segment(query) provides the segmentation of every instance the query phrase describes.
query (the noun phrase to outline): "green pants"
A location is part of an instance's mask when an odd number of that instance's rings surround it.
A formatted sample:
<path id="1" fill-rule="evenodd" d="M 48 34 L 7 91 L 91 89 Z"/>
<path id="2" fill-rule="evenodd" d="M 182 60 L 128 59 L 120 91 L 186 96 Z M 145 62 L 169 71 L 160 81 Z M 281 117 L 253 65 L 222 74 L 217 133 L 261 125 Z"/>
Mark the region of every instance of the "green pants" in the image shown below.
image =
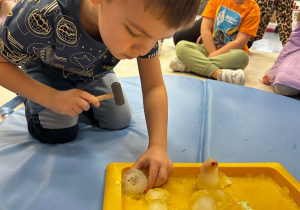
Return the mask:
<path id="1" fill-rule="evenodd" d="M 180 41 L 176 46 L 176 53 L 178 58 L 192 71 L 196 73 L 204 76 L 211 77 L 212 74 L 219 69 L 229 69 L 233 70 L 240 69 L 245 69 L 249 61 L 249 57 L 247 53 L 243 50 L 239 49 L 235 49 L 228 51 L 229 52 L 214 57 L 208 58 L 208 53 L 204 46 L 200 44 L 195 43 L 186 41 Z"/>

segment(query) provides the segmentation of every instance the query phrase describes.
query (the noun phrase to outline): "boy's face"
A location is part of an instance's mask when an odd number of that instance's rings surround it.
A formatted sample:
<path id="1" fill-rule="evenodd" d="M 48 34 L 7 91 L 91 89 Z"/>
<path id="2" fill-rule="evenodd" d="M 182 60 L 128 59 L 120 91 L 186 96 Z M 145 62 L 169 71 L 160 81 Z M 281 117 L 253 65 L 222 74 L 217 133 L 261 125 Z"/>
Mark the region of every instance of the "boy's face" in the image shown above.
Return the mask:
<path id="1" fill-rule="evenodd" d="M 157 40 L 172 36 L 176 31 L 176 29 L 168 29 L 162 21 L 155 18 L 149 11 L 145 12 L 144 9 L 144 4 L 143 0 L 93 0 L 99 4 L 98 25 L 101 36 L 104 42 L 112 54 L 114 56 L 119 59 L 130 59 L 147 54 L 154 46 Z"/>

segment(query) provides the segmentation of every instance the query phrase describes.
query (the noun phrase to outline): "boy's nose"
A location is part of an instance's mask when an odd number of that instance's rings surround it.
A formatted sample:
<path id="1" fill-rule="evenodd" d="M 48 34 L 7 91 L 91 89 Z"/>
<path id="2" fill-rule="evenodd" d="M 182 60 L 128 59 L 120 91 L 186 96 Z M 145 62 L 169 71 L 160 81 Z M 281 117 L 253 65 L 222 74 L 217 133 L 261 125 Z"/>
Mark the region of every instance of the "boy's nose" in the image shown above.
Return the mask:
<path id="1" fill-rule="evenodd" d="M 134 54 L 138 54 L 138 55 L 142 56 L 146 54 L 154 47 L 155 43 L 152 43 L 146 44 L 145 43 L 140 45 L 135 45 L 132 47 L 132 51 Z"/>
<path id="2" fill-rule="evenodd" d="M 132 49 L 133 54 L 137 55 L 142 56 L 146 54 L 147 54 L 148 50 L 149 52 L 148 48 L 139 46 L 133 46 Z"/>

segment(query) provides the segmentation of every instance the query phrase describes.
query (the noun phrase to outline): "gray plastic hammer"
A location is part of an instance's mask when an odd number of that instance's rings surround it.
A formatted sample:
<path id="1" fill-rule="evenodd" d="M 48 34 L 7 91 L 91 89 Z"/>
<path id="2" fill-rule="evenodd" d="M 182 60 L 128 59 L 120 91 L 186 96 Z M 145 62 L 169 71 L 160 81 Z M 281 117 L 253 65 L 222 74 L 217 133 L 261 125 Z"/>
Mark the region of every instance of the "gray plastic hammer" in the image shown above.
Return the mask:
<path id="1" fill-rule="evenodd" d="M 114 98 L 115 102 L 116 105 L 120 106 L 124 104 L 125 102 L 125 101 L 121 86 L 119 82 L 115 82 L 111 85 L 112 91 L 113 92 L 108 94 L 97 96 L 96 97 L 99 101 L 108 100 L 106 99 Z"/>

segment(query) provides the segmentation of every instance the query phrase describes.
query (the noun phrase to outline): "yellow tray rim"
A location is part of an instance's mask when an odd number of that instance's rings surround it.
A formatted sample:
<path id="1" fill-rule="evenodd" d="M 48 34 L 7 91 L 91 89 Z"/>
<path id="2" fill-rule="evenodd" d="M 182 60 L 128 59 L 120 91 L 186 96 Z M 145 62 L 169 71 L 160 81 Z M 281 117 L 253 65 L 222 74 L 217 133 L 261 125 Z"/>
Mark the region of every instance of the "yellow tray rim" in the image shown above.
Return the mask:
<path id="1" fill-rule="evenodd" d="M 122 188 L 121 184 L 122 170 L 126 168 L 130 168 L 135 163 L 112 163 L 106 166 L 106 175 L 105 190 L 104 197 L 103 210 L 114 210 L 114 209 L 118 210 L 122 209 L 122 192 L 121 188 Z M 290 184 L 289 189 L 292 185 L 300 196 L 300 184 L 281 164 L 274 162 L 270 163 L 219 163 L 218 166 L 221 171 L 226 168 L 235 169 L 233 168 L 244 169 L 262 169 L 264 168 L 273 169 Z M 200 168 L 203 163 L 174 163 L 174 169 L 179 168 Z M 300 206 L 300 200 L 294 201 Z M 113 203 L 111 199 L 111 198 L 113 198 Z"/>

